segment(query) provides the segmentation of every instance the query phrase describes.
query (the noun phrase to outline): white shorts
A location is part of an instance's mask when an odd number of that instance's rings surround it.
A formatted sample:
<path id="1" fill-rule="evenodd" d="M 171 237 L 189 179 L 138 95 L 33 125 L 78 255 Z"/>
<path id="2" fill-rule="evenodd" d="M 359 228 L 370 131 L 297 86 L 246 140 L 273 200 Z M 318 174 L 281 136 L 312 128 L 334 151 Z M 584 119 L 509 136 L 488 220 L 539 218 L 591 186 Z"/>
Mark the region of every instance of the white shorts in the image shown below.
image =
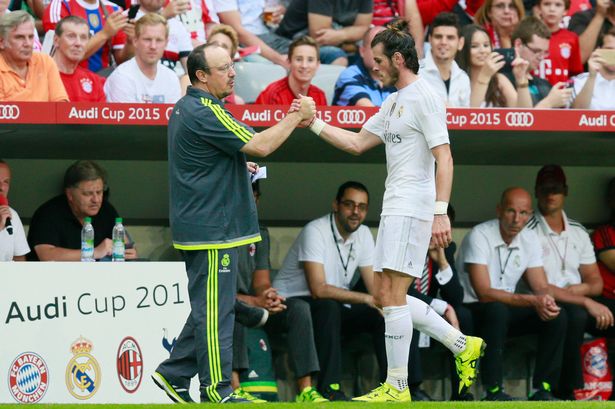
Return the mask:
<path id="1" fill-rule="evenodd" d="M 393 270 L 418 278 L 422 275 L 431 237 L 432 221 L 427 221 L 407 216 L 382 216 L 379 227 L 376 243 L 374 259 L 374 271 L 381 272 L 385 269 Z"/>

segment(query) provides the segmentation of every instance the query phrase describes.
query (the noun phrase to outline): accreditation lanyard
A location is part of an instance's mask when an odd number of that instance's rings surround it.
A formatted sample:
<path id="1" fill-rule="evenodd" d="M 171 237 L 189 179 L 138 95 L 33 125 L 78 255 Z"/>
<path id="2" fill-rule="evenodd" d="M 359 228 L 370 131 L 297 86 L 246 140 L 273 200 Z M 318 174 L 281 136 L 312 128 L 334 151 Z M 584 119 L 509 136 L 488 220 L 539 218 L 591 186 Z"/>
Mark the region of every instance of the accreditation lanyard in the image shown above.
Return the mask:
<path id="1" fill-rule="evenodd" d="M 515 248 L 508 248 L 508 253 L 504 262 L 504 264 L 502 264 L 502 262 L 501 247 L 498 247 L 498 254 L 499 262 L 501 270 L 500 278 L 500 282 L 502 285 L 505 277 L 506 269 L 510 259 L 512 252 L 517 249 Z"/>
<path id="2" fill-rule="evenodd" d="M 347 259 L 345 263 L 344 262 L 335 232 L 334 228 L 333 219 L 333 213 L 331 213 L 330 216 L 330 226 L 333 238 L 334 243 L 335 243 L 339 258 L 343 268 L 344 268 L 344 275 L 345 281 L 347 284 L 347 279 L 348 271 L 347 271 L 352 253 L 352 251 L 354 243 L 352 243 L 349 250 Z"/>

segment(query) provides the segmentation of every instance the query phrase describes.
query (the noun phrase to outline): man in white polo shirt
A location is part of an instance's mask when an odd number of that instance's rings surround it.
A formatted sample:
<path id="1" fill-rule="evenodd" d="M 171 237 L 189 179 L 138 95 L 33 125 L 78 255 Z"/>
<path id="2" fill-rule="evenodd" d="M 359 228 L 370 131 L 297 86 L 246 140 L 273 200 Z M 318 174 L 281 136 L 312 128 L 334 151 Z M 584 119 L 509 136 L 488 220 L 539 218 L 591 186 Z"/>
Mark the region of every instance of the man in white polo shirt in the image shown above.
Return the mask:
<path id="1" fill-rule="evenodd" d="M 373 301 L 373 267 L 374 239 L 368 227 L 362 224 L 367 214 L 369 199 L 367 188 L 359 182 L 349 181 L 340 186 L 332 206 L 334 211 L 307 224 L 292 245 L 273 283 L 279 294 L 286 298 L 301 297 L 310 303 L 316 344 L 320 366 L 318 389 L 328 400 L 348 400 L 339 386 L 342 375 L 342 357 L 341 338 L 343 329 L 353 333 L 366 332 L 371 333 L 374 339 L 374 348 L 379 362 L 381 378 L 385 377 L 386 359 L 384 344 L 384 321 Z M 369 293 L 349 290 L 357 267 Z"/>
<path id="2" fill-rule="evenodd" d="M 487 393 L 484 400 L 515 400 L 503 391 L 502 365 L 504 354 L 504 345 L 508 334 L 513 336 L 529 333 L 538 333 L 538 348 L 532 386 L 537 390 L 530 396 L 531 400 L 554 400 L 549 386 L 557 384 L 560 374 L 567 317 L 564 311 L 555 303 L 543 269 L 541 249 L 535 232 L 524 228 L 532 213 L 532 200 L 528 192 L 521 188 L 513 187 L 505 190 L 497 207 L 497 218 L 477 225 L 464 237 L 457 260 L 457 268 L 464 291 L 464 302 L 473 314 L 475 330 L 489 345 L 481 362 L 481 379 Z M 522 276 L 534 294 L 515 294 L 515 289 Z"/>
<path id="3" fill-rule="evenodd" d="M 599 272 L 592 243 L 585 228 L 575 220 L 569 219 L 563 209 L 565 198 L 568 192 L 565 175 L 560 165 L 546 165 L 538 171 L 535 187 L 535 194 L 538 200 L 538 211 L 528 223 L 528 228 L 536 232 L 540 239 L 545 271 L 549 283 L 553 288 L 553 296 L 567 312 L 568 322 L 561 376 L 558 384 L 554 385 L 557 396 L 562 399 L 574 400 L 574 389 L 580 389 L 584 386 L 580 349 L 586 328 L 606 329 L 613 326 L 614 320 L 613 315 L 609 308 L 589 298 L 598 296 L 602 293 L 603 282 Z"/>

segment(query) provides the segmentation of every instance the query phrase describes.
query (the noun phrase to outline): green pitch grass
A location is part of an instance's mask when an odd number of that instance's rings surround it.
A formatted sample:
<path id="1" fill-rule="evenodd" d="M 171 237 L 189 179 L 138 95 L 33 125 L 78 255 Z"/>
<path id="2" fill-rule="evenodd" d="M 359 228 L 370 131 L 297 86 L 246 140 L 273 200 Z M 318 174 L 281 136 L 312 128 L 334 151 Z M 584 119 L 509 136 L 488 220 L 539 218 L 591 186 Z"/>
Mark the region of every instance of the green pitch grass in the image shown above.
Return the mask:
<path id="1" fill-rule="evenodd" d="M 371 409 L 392 409 L 396 408 L 419 409 L 500 409 L 615 409 L 615 402 L 568 402 L 417 402 L 409 404 L 366 404 L 347 402 L 336 402 L 319 404 L 299 403 L 271 403 L 254 406 L 263 409 L 306 409 L 310 408 L 325 409 L 356 409 L 360 408 Z M 228 407 L 228 405 L 221 406 L 210 404 L 205 406 L 197 404 L 187 405 L 176 405 L 154 404 L 149 405 L 143 404 L 139 405 L 97 404 L 36 404 L 33 408 L 64 409 L 85 409 L 89 407 L 96 409 L 141 409 L 151 407 L 157 409 L 201 408 Z M 24 405 L 0 405 L 0 409 L 23 409 Z"/>

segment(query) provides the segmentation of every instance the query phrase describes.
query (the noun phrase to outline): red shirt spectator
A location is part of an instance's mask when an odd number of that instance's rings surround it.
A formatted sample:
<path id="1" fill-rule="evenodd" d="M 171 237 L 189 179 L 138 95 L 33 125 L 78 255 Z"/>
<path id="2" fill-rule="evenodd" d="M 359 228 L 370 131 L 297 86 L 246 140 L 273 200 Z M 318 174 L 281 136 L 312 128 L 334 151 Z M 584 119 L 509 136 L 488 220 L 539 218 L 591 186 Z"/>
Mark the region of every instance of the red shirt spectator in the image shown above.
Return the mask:
<path id="1" fill-rule="evenodd" d="M 88 70 L 78 66 L 75 71 L 71 74 L 60 72 L 60 76 L 70 100 L 73 102 L 106 102 L 106 97 L 103 89 L 104 83 L 104 79 Z"/>
<path id="2" fill-rule="evenodd" d="M 573 76 L 583 72 L 583 65 L 581 61 L 581 56 L 578 35 L 564 28 L 552 33 L 549 45 L 549 55 L 542 60 L 538 69 L 533 74 L 547 80 L 553 85 L 559 82 L 564 82 Z"/>
<path id="3" fill-rule="evenodd" d="M 299 98 L 291 90 L 289 85 L 288 76 L 272 83 L 260 93 L 255 102 L 257 104 L 286 105 L 290 105 L 294 99 Z M 323 105 L 327 105 L 326 97 L 324 92 L 314 85 L 310 85 L 308 91 L 307 96 L 308 96 L 313 98 L 317 106 Z"/>
<path id="4" fill-rule="evenodd" d="M 615 272 L 611 271 L 600 259 L 600 253 L 606 251 L 615 249 L 615 225 L 608 224 L 599 227 L 593 232 L 592 237 L 596 253 L 598 257 L 598 264 L 602 278 L 604 283 L 602 295 L 607 298 L 611 299 L 615 299 Z"/>
<path id="5" fill-rule="evenodd" d="M 122 10 L 119 6 L 107 0 L 95 0 L 95 3 L 75 0 L 52 0 L 46 8 L 43 18 L 43 27 L 45 31 L 54 30 L 58 22 L 63 18 L 70 15 L 74 15 L 84 18 L 88 23 L 91 34 L 95 34 L 103 29 L 106 19 L 106 15 Z M 109 66 L 109 52 L 110 54 L 109 42 L 105 42 L 103 46 L 87 59 L 82 62 L 81 66 L 95 72 L 100 70 Z M 126 43 L 128 36 L 120 29 L 112 39 L 111 43 L 113 50 L 122 49 Z M 106 13 L 102 8 L 104 4 Z"/>

